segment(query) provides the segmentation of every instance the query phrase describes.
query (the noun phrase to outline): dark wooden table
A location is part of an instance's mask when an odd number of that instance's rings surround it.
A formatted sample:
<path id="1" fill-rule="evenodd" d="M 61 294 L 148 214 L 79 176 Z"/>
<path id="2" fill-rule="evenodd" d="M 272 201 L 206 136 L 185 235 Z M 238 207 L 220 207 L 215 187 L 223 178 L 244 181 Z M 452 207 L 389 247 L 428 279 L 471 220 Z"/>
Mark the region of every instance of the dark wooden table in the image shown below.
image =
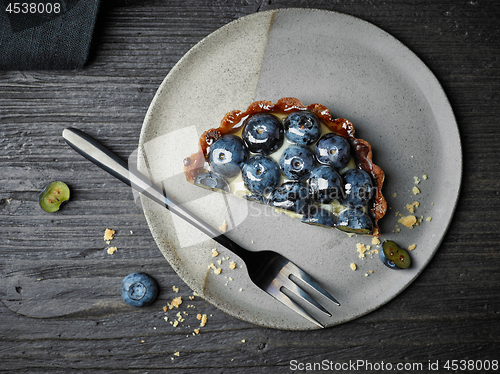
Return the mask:
<path id="1" fill-rule="evenodd" d="M 499 300 L 500 236 L 500 146 L 500 4 L 497 0 L 385 1 L 252 1 L 106 1 L 100 11 L 90 58 L 83 71 L 0 71 L 0 300 L 0 370 L 24 373 L 236 373 L 292 373 L 291 359 L 305 365 L 327 361 L 346 364 L 337 371 L 355 371 L 345 365 L 359 361 L 374 367 L 358 366 L 360 372 L 382 371 L 383 363 L 407 364 L 400 372 L 487 372 L 478 368 L 500 359 L 500 304 Z M 383 307 L 357 320 L 320 331 L 290 332 L 259 327 L 228 316 L 200 298 L 186 299 L 192 292 L 173 271 L 154 243 L 141 209 L 134 204 L 131 189 L 82 158 L 63 143 L 61 130 L 73 125 L 95 136 L 125 158 L 137 147 L 142 122 L 153 95 L 167 73 L 194 44 L 226 23 L 253 12 L 289 6 L 329 9 L 360 17 L 382 28 L 403 42 L 429 66 L 446 90 L 456 116 L 463 144 L 464 174 L 459 203 L 451 225 L 434 260 L 407 290 Z M 162 289 L 158 300 L 150 307 L 134 310 L 120 302 L 119 288 L 123 276 L 142 269 L 156 278 Z M 45 214 L 38 206 L 38 193 L 52 180 L 66 180 L 72 191 L 71 201 L 57 214 Z M 163 306 L 178 295 L 185 299 L 185 321 L 175 328 L 164 319 Z M 107 227 L 117 230 L 112 245 L 119 249 L 111 256 L 102 235 Z M 193 336 L 197 313 L 208 314 L 208 322 L 199 335 Z M 440 365 L 438 370 L 429 370 L 429 363 Z"/>

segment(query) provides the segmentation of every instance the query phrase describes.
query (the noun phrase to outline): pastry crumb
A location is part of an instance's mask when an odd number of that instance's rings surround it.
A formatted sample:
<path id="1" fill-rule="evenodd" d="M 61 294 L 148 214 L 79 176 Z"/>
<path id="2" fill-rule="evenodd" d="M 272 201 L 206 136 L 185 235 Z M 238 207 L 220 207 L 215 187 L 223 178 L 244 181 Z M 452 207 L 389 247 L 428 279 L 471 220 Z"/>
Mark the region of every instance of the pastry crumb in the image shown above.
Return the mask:
<path id="1" fill-rule="evenodd" d="M 413 194 L 416 195 L 420 193 L 421 192 L 419 188 L 415 186 L 414 186 L 412 190 Z"/>
<path id="2" fill-rule="evenodd" d="M 174 357 L 175 356 L 179 357 L 180 355 L 180 351 L 179 353 L 178 351 L 174 353 Z"/>
<path id="3" fill-rule="evenodd" d="M 221 226 L 219 226 L 219 230 L 223 231 L 221 232 L 226 232 L 227 230 L 227 222 L 224 220 Z"/>
<path id="4" fill-rule="evenodd" d="M 432 216 L 431 218 L 430 216 L 426 218 L 426 220 L 427 222 L 431 222 L 432 218 Z"/>
<path id="5" fill-rule="evenodd" d="M 397 193 L 393 193 L 392 195 L 393 197 L 397 197 Z"/>
<path id="6" fill-rule="evenodd" d="M 179 295 L 179 297 L 174 298 L 171 303 L 172 306 L 178 308 L 182 303 L 182 299 Z"/>
<path id="7" fill-rule="evenodd" d="M 351 263 L 350 266 L 351 270 L 355 271 L 357 269 L 357 265 L 355 263 Z"/>
<path id="8" fill-rule="evenodd" d="M 356 243 L 357 251 L 359 254 L 359 258 L 364 258 L 366 253 L 367 249 L 365 245 L 361 243 Z"/>
<path id="9" fill-rule="evenodd" d="M 421 177 L 425 180 L 429 179 L 428 178 L 428 175 L 426 174 L 425 174 Z"/>
<path id="10" fill-rule="evenodd" d="M 417 224 L 417 220 L 416 216 L 412 215 L 407 215 L 409 216 L 404 216 L 397 221 L 402 224 L 408 228 L 413 228 L 413 226 Z"/>
<path id="11" fill-rule="evenodd" d="M 215 248 L 213 249 L 212 250 L 212 257 L 216 257 L 220 254 L 219 253 Z"/>
<path id="12" fill-rule="evenodd" d="M 415 211 L 415 208 L 420 206 L 420 203 L 417 201 L 415 201 L 411 204 L 407 204 L 406 206 L 407 210 L 411 212 L 412 213 L 416 212 Z"/>
<path id="13" fill-rule="evenodd" d="M 117 247 L 110 247 L 107 249 L 107 253 L 111 255 L 113 254 L 117 251 Z"/>
<path id="14" fill-rule="evenodd" d="M 103 238 L 107 243 L 108 245 L 113 238 L 114 238 L 115 230 L 114 230 L 107 228 L 106 229 Z"/>
<path id="15" fill-rule="evenodd" d="M 191 301 L 194 300 L 195 297 L 193 296 L 190 296 L 188 297 L 190 301 L 191 299 Z"/>
<path id="16" fill-rule="evenodd" d="M 372 240 L 372 244 L 375 245 L 379 245 L 380 243 L 380 239 L 376 237 L 373 237 Z"/>
<path id="17" fill-rule="evenodd" d="M 179 292 L 179 287 L 175 286 L 172 286 L 173 291 L 177 293 Z"/>
<path id="18" fill-rule="evenodd" d="M 207 321 L 207 319 L 208 319 L 206 314 L 200 315 L 202 314 L 198 314 L 197 317 L 198 320 L 200 320 L 200 327 L 204 327 L 206 325 Z"/>
<path id="19" fill-rule="evenodd" d="M 198 335 L 200 334 L 200 332 L 199 328 L 195 328 L 197 329 L 194 329 L 194 333 Z"/>
<path id="20" fill-rule="evenodd" d="M 235 269 L 237 266 L 235 262 L 233 261 L 232 261 L 229 266 L 230 269 Z"/>
<path id="21" fill-rule="evenodd" d="M 412 251 L 413 250 L 416 248 L 416 244 L 411 244 L 408 248 L 408 250 Z"/>
<path id="22" fill-rule="evenodd" d="M 419 184 L 420 183 L 420 179 L 416 176 L 414 176 L 414 182 L 415 184 Z"/>

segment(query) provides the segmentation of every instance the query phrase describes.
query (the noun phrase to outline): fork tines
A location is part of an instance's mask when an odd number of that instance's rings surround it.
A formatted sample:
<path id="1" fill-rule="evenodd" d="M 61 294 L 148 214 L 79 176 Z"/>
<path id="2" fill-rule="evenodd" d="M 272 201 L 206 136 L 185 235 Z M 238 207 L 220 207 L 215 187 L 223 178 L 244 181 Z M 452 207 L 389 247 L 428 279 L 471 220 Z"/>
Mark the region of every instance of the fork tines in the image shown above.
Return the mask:
<path id="1" fill-rule="evenodd" d="M 294 278 L 300 279 L 303 283 L 308 285 L 322 295 L 340 307 L 339 302 L 306 273 L 297 266 L 288 260 L 276 276 L 269 286 L 266 291 L 274 297 L 311 322 L 322 328 L 325 327 L 288 296 L 285 292 L 295 296 L 311 305 L 330 317 L 333 315 L 316 301 L 305 291 L 299 285 Z"/>

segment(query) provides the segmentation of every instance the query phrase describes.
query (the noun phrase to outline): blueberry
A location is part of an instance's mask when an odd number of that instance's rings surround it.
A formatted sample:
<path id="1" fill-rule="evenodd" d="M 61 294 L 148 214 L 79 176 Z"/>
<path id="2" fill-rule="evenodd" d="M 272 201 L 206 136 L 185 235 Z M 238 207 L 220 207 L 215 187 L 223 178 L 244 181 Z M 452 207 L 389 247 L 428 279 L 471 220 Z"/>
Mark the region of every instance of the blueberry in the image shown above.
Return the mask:
<path id="1" fill-rule="evenodd" d="M 390 268 L 395 269 L 408 269 L 411 265 L 411 258 L 408 252 L 404 249 L 399 247 L 394 241 L 387 240 L 382 243 L 382 250 L 379 250 L 379 256 L 381 260 L 384 264 Z"/>
<path id="2" fill-rule="evenodd" d="M 280 159 L 280 166 L 283 174 L 289 179 L 303 181 L 308 178 L 315 165 L 315 160 L 313 151 L 308 146 L 294 145 L 290 145 L 283 153 Z"/>
<path id="3" fill-rule="evenodd" d="M 343 176 L 345 184 L 345 194 L 343 202 L 347 207 L 360 208 L 367 204 L 373 195 L 374 190 L 370 174 L 363 170 L 359 169 L 349 169 Z"/>
<path id="4" fill-rule="evenodd" d="M 47 212 L 51 213 L 59 210 L 61 204 L 67 201 L 70 197 L 70 191 L 68 186 L 64 182 L 60 181 L 53 181 L 45 187 L 43 191 L 39 194 L 39 203 L 42 209 Z"/>
<path id="5" fill-rule="evenodd" d="M 284 183 L 273 191 L 269 198 L 269 204 L 274 207 L 292 211 L 301 214 L 305 214 L 311 203 L 308 191 L 307 184 L 295 181 L 290 181 Z"/>
<path id="6" fill-rule="evenodd" d="M 284 119 L 285 136 L 290 142 L 302 145 L 310 145 L 316 142 L 321 137 L 321 125 L 317 116 L 313 113 L 306 111 L 299 111 L 291 114 Z"/>
<path id="7" fill-rule="evenodd" d="M 371 218 L 364 212 L 358 209 L 349 208 L 342 211 L 337 217 L 337 228 L 343 231 L 351 233 L 362 234 L 370 234 L 373 230 L 373 224 Z"/>
<path id="8" fill-rule="evenodd" d="M 250 117 L 245 121 L 242 133 L 242 138 L 246 146 L 250 152 L 259 154 L 268 155 L 278 150 L 282 146 L 284 139 L 284 130 L 283 125 L 279 119 L 273 115 L 265 113 L 259 113 Z"/>
<path id="9" fill-rule="evenodd" d="M 121 294 L 124 301 L 128 304 L 132 306 L 140 307 L 149 305 L 155 300 L 158 293 L 158 286 L 156 281 L 151 277 L 145 273 L 141 272 L 135 272 L 128 275 L 123 279 L 121 287 Z"/>
<path id="10" fill-rule="evenodd" d="M 271 192 L 280 182 L 281 174 L 279 166 L 273 159 L 268 156 L 257 155 L 248 159 L 248 161 L 242 166 L 242 178 L 246 188 L 255 194 L 264 195 Z"/>
<path id="11" fill-rule="evenodd" d="M 348 165 L 351 158 L 350 149 L 350 144 L 347 139 L 339 135 L 332 133 L 328 133 L 319 140 L 315 147 L 316 159 L 322 164 L 328 165 L 336 169 L 341 169 Z"/>
<path id="12" fill-rule="evenodd" d="M 341 199 L 343 195 L 343 184 L 342 177 L 334 170 L 330 166 L 324 165 L 320 165 L 311 172 L 309 181 L 309 185 L 312 197 L 318 202 L 325 204 Z"/>
<path id="13" fill-rule="evenodd" d="M 336 217 L 329 211 L 323 208 L 319 207 L 315 205 L 311 205 L 307 210 L 307 214 L 303 216 L 302 221 L 304 223 L 331 228 L 336 226 Z"/>
<path id="14" fill-rule="evenodd" d="M 215 141 L 210 148 L 209 157 L 209 162 L 213 170 L 227 178 L 235 177 L 239 174 L 241 166 L 248 159 L 248 151 L 240 138 L 234 135 L 224 135 Z"/>
<path id="15" fill-rule="evenodd" d="M 201 173 L 195 178 L 194 183 L 197 186 L 212 190 L 218 191 L 222 190 L 228 192 L 229 192 L 229 185 L 225 178 L 221 176 L 214 172 L 208 171 L 210 172 L 205 172 Z"/>

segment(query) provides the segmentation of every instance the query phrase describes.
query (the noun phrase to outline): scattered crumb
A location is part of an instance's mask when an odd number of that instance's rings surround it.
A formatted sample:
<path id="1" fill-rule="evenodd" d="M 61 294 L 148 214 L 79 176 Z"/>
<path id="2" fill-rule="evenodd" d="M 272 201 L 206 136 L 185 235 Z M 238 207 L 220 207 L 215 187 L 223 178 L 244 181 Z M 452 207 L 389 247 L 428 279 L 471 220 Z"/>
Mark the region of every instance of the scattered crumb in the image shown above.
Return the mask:
<path id="1" fill-rule="evenodd" d="M 164 312 L 167 312 L 169 310 L 168 306 L 164 306 L 163 309 Z"/>
<path id="2" fill-rule="evenodd" d="M 373 270 L 369 270 L 369 273 L 372 274 L 375 272 Z"/>
<path id="3" fill-rule="evenodd" d="M 226 232 L 227 230 L 227 222 L 224 220 L 221 226 L 219 226 L 219 230 L 223 231 L 221 232 Z"/>
<path id="4" fill-rule="evenodd" d="M 244 339 L 240 341 L 243 343 L 245 343 L 247 341 Z"/>
<path id="5" fill-rule="evenodd" d="M 115 230 L 112 230 L 108 228 L 106 228 L 103 239 L 109 244 L 112 239 L 114 238 Z"/>
<path id="6" fill-rule="evenodd" d="M 179 287 L 175 286 L 172 286 L 173 291 L 177 293 L 179 292 Z"/>
<path id="7" fill-rule="evenodd" d="M 168 316 L 165 316 L 164 319 L 166 321 L 168 321 Z"/>
<path id="8" fill-rule="evenodd" d="M 233 261 L 232 261 L 229 266 L 230 269 L 235 269 L 237 266 L 235 262 Z"/>
<path id="9" fill-rule="evenodd" d="M 357 265 L 355 263 L 351 263 L 350 266 L 350 267 L 354 272 L 357 268 Z"/>
<path id="10" fill-rule="evenodd" d="M 397 193 L 393 193 L 392 195 L 393 197 L 397 197 Z"/>
<path id="11" fill-rule="evenodd" d="M 420 206 L 420 203 L 417 201 L 416 201 L 411 204 L 407 204 L 406 206 L 407 210 L 411 212 L 412 213 L 416 212 L 415 211 L 415 208 Z"/>
<path id="12" fill-rule="evenodd" d="M 212 263 L 207 267 L 213 269 L 213 272 L 216 274 L 221 274 L 222 270 L 221 268 L 218 268 Z"/>
<path id="13" fill-rule="evenodd" d="M 179 357 L 180 356 L 180 352 L 175 352 L 174 355 L 175 356 Z"/>
<path id="14" fill-rule="evenodd" d="M 430 216 L 426 218 L 426 221 L 431 222 L 432 218 L 432 216 L 431 218 Z"/>
<path id="15" fill-rule="evenodd" d="M 216 257 L 220 254 L 219 253 L 215 248 L 213 249 L 212 250 L 212 257 Z"/>
<path id="16" fill-rule="evenodd" d="M 416 244 L 413 244 L 409 246 L 408 249 L 409 250 L 411 251 L 415 249 L 416 248 Z"/>
<path id="17" fill-rule="evenodd" d="M 425 180 L 429 179 L 428 178 L 428 175 L 425 174 L 421 177 Z"/>
<path id="18" fill-rule="evenodd" d="M 194 333 L 198 335 L 200 334 L 200 331 L 197 327 L 195 330 L 194 328 Z"/>
<path id="19" fill-rule="evenodd" d="M 190 296 L 188 297 L 190 301 L 191 299 L 191 301 L 194 300 L 195 297 L 193 296 Z"/>
<path id="20" fill-rule="evenodd" d="M 197 317 L 198 320 L 200 320 L 200 327 L 204 327 L 206 325 L 207 321 L 207 319 L 208 319 L 206 314 L 200 315 L 202 314 L 198 314 Z"/>
<path id="21" fill-rule="evenodd" d="M 414 186 L 412 190 L 415 195 L 419 194 L 420 193 L 420 189 L 418 187 Z"/>
<path id="22" fill-rule="evenodd" d="M 376 237 L 373 237 L 372 240 L 372 244 L 375 245 L 379 245 L 380 243 L 380 239 Z"/>
<path id="23" fill-rule="evenodd" d="M 117 251 L 117 247 L 110 247 L 107 249 L 107 253 L 111 255 L 113 254 Z"/>
<path id="24" fill-rule="evenodd" d="M 170 323 L 174 326 L 172 327 L 177 327 L 179 323 L 179 321 L 177 320 L 173 321 L 174 322 L 171 321 Z"/>
<path id="25" fill-rule="evenodd" d="M 365 257 L 365 253 L 367 250 L 366 246 L 365 245 L 361 243 L 357 243 L 356 248 L 357 246 L 357 251 L 359 254 L 359 258 L 363 258 Z"/>
<path id="26" fill-rule="evenodd" d="M 414 182 L 415 184 L 419 184 L 420 183 L 420 179 L 418 177 L 414 176 Z"/>
<path id="27" fill-rule="evenodd" d="M 141 340 L 141 343 L 145 343 L 145 340 Z"/>
<path id="28" fill-rule="evenodd" d="M 172 306 L 178 308 L 182 303 L 182 299 L 179 295 L 179 297 L 174 298 L 171 303 Z"/>
<path id="29" fill-rule="evenodd" d="M 413 228 L 414 225 L 417 224 L 417 218 L 413 215 L 407 215 L 409 216 L 405 216 L 399 219 L 398 222 L 409 228 Z"/>

